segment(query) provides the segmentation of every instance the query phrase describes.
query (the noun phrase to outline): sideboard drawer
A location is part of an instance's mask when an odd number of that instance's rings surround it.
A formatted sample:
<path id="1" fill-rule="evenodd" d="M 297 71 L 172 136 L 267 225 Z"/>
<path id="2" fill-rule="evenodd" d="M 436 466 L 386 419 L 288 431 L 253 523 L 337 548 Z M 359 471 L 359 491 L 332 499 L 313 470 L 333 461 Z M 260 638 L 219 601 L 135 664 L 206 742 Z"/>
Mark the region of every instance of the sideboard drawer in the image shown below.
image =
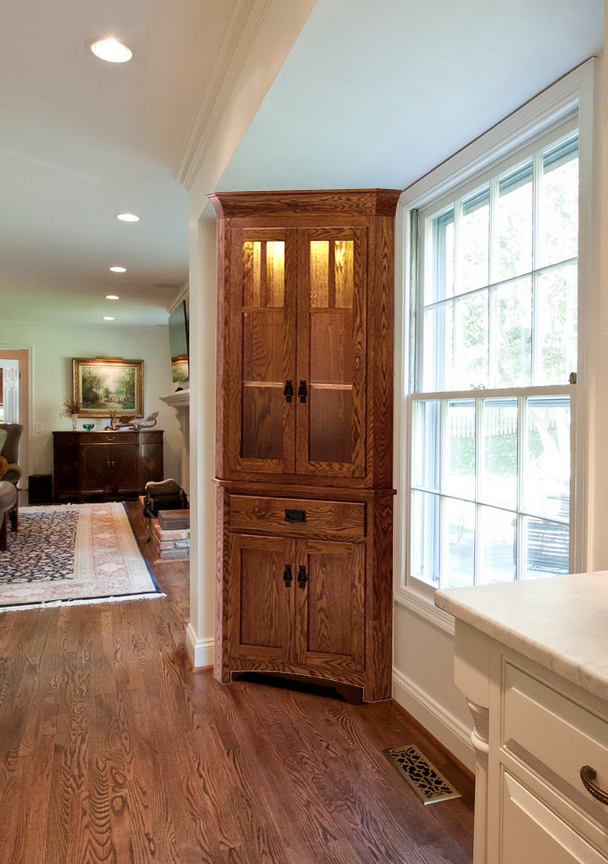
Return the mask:
<path id="1" fill-rule="evenodd" d="M 504 668 L 505 684 L 503 709 L 502 748 L 515 755 L 558 787 L 568 784 L 562 790 L 580 801 L 588 801 L 596 814 L 608 825 L 608 806 L 598 803 L 585 788 L 580 777 L 580 768 L 590 766 L 597 772 L 596 785 L 608 791 L 608 724 L 607 719 L 596 714 L 510 663 L 506 663 Z"/>
<path id="2" fill-rule="evenodd" d="M 365 504 L 361 503 L 230 495 L 230 531 L 250 531 L 276 534 L 284 536 L 308 538 L 308 537 L 347 540 L 359 540 L 365 537 Z"/>

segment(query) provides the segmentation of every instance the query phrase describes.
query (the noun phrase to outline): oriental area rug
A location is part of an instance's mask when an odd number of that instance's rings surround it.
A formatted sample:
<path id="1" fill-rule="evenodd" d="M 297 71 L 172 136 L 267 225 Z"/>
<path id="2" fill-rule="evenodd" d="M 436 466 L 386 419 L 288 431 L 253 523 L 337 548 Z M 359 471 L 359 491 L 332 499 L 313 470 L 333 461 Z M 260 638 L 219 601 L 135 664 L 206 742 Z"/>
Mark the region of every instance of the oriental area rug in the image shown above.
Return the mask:
<path id="1" fill-rule="evenodd" d="M 7 552 L 0 552 L 0 610 L 115 600 L 137 599 L 150 596 L 163 596 L 133 533 L 124 504 L 112 502 L 103 503 L 24 507 L 19 509 L 19 531 L 7 533 Z"/>

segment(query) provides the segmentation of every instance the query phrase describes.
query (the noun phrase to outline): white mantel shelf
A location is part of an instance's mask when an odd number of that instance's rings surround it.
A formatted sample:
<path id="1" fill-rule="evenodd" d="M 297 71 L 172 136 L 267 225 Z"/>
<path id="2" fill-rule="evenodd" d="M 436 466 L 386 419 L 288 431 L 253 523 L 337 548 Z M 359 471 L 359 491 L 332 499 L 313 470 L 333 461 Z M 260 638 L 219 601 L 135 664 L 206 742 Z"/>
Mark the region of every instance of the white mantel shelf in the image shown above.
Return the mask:
<path id="1" fill-rule="evenodd" d="M 608 700 L 608 571 L 559 576 L 527 581 L 437 591 L 435 597 L 436 605 L 477 630 L 539 663 L 590 693 Z"/>
<path id="2" fill-rule="evenodd" d="M 158 397 L 165 403 L 175 408 L 189 408 L 190 389 L 185 389 L 183 390 L 177 391 L 170 394 Z"/>

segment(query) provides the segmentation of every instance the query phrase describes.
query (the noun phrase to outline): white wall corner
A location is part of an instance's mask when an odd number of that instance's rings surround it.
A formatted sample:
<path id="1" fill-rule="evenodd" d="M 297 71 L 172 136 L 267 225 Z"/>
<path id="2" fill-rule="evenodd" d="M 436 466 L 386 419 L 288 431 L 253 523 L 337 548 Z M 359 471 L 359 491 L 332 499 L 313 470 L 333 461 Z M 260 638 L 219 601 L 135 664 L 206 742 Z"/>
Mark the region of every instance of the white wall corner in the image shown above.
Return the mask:
<path id="1" fill-rule="evenodd" d="M 402 707 L 461 762 L 474 773 L 476 764 L 475 754 L 471 741 L 471 729 L 448 712 L 400 671 L 393 668 L 393 698 Z"/>
<path id="2" fill-rule="evenodd" d="M 208 667 L 213 665 L 214 639 L 211 638 L 198 640 L 195 630 L 189 622 L 186 629 L 186 644 L 187 650 L 195 668 Z"/>

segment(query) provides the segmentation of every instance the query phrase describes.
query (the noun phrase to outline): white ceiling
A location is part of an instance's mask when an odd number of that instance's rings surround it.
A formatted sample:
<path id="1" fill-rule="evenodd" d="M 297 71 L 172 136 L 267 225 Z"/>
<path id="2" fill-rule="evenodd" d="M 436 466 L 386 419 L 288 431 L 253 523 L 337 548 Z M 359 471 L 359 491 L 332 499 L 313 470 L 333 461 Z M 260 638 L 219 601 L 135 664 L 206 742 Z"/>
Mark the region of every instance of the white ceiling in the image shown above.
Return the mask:
<path id="1" fill-rule="evenodd" d="M 414 0 L 319 0 L 220 181 L 222 190 L 250 189 L 379 187 L 404 189 L 574 67 L 600 51 L 603 45 L 603 0 Z"/>
<path id="2" fill-rule="evenodd" d="M 239 14 L 256 4 L 251 0 L 105 0 L 34 0 L 4 4 L 0 39 L 0 319 L 98 324 L 103 314 L 114 314 L 118 325 L 165 323 L 167 306 L 188 277 L 188 193 L 177 181 L 201 111 L 217 86 L 218 70 L 225 68 Z M 221 179 L 219 189 L 375 187 L 404 188 L 574 66 L 602 49 L 603 0 L 407 0 L 319 0 Z M 109 33 L 123 39 L 135 53 L 125 66 L 103 63 L 86 51 L 85 42 Z M 118 223 L 115 214 L 127 210 L 140 214 L 140 223 Z M 128 268 L 126 275 L 108 272 L 115 263 Z M 122 300 L 111 305 L 104 294 L 117 292 Z M 281 0 L 285 16 L 294 0 Z"/>
<path id="3" fill-rule="evenodd" d="M 147 0 L 83 2 L 79 0 L 35 0 L 26 3 L 12 2 L 4 5 L 0 35 L 0 314 L 5 321 L 26 317 L 47 322 L 101 323 L 102 314 L 115 314 L 117 324 L 166 323 L 165 307 L 188 278 L 188 192 L 173 178 L 190 126 L 237 3 L 233 0 Z M 129 44 L 135 56 L 125 65 L 102 62 L 85 49 L 86 42 L 107 35 L 114 35 Z M 127 210 L 142 216 L 138 224 L 120 223 L 114 216 Z M 104 299 L 106 293 L 117 293 L 122 299 L 112 304 Z M 112 264 L 127 267 L 127 274 L 110 273 Z"/>

